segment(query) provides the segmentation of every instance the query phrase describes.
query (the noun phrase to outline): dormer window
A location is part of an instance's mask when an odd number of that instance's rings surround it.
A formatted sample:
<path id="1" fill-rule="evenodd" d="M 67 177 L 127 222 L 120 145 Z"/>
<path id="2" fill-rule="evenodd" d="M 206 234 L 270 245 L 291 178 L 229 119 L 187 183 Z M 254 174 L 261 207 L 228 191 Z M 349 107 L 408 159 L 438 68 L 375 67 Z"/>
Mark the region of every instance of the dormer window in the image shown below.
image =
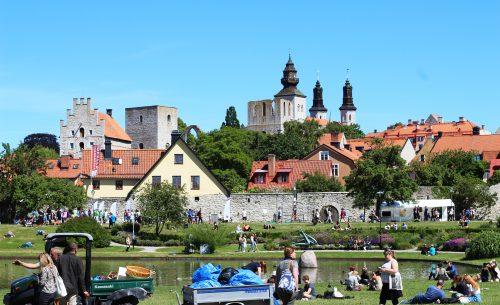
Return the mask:
<path id="1" fill-rule="evenodd" d="M 131 161 L 132 165 L 138 165 L 139 163 L 139 158 L 137 157 L 133 157 Z"/>
<path id="2" fill-rule="evenodd" d="M 329 160 L 329 152 L 327 151 L 320 151 L 320 160 Z"/>
<path id="3" fill-rule="evenodd" d="M 79 164 L 73 164 L 72 168 L 74 169 L 78 169 L 79 168 Z"/>
<path id="4" fill-rule="evenodd" d="M 53 169 L 54 168 L 54 164 L 53 163 L 49 163 L 48 166 L 49 169 Z"/>
<path id="5" fill-rule="evenodd" d="M 277 183 L 288 183 L 289 179 L 289 173 L 279 173 L 277 176 Z"/>
<path id="6" fill-rule="evenodd" d="M 255 175 L 254 182 L 256 184 L 264 184 L 265 182 L 265 173 L 258 173 Z"/>
<path id="7" fill-rule="evenodd" d="M 119 158 L 112 158 L 112 164 L 115 165 L 120 165 L 121 163 Z"/>

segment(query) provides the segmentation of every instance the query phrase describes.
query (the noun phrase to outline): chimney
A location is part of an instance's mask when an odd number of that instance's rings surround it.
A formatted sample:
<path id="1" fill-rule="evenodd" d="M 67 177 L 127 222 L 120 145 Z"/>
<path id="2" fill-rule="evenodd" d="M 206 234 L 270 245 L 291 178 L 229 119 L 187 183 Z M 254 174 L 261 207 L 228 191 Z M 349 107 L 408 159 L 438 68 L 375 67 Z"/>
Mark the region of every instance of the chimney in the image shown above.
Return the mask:
<path id="1" fill-rule="evenodd" d="M 69 167 L 70 156 L 68 155 L 63 155 L 62 157 L 61 155 L 60 162 L 60 168 L 63 169 L 68 169 Z"/>
<path id="2" fill-rule="evenodd" d="M 276 173 L 275 162 L 276 164 L 276 156 L 273 154 L 269 154 L 268 157 L 268 172 L 270 179 L 273 179 Z"/>
<path id="3" fill-rule="evenodd" d="M 464 122 L 465 120 L 466 119 L 462 116 L 459 117 L 459 122 Z"/>
<path id="4" fill-rule="evenodd" d="M 420 124 L 423 125 L 424 125 L 425 121 L 424 119 L 421 119 Z"/>
<path id="5" fill-rule="evenodd" d="M 408 119 L 408 123 L 406 124 L 411 125 L 412 123 L 412 119 Z"/>
<path id="6" fill-rule="evenodd" d="M 107 159 L 111 159 L 112 157 L 111 141 L 107 139 L 106 141 L 105 139 L 105 143 L 104 158 Z"/>
<path id="7" fill-rule="evenodd" d="M 106 109 L 106 114 L 111 117 L 112 117 L 112 109 Z"/>
<path id="8" fill-rule="evenodd" d="M 443 117 L 442 116 L 438 116 L 438 121 L 439 123 L 443 123 Z"/>
<path id="9" fill-rule="evenodd" d="M 473 129 L 473 135 L 480 135 L 480 127 L 478 126 L 474 126 Z"/>
<path id="10" fill-rule="evenodd" d="M 377 129 L 374 129 L 374 133 L 377 133 Z"/>
<path id="11" fill-rule="evenodd" d="M 172 145 L 178 140 L 181 138 L 182 134 L 179 130 L 173 130 L 171 134 L 171 145 Z"/>

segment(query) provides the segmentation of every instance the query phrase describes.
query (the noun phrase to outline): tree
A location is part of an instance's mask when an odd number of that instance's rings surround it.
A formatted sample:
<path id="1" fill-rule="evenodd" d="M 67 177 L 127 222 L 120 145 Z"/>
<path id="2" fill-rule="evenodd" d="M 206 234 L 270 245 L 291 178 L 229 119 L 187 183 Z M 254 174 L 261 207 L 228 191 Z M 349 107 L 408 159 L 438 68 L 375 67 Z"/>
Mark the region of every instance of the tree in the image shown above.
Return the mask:
<path id="1" fill-rule="evenodd" d="M 54 150 L 58 155 L 60 151 L 59 144 L 55 135 L 46 133 L 35 133 L 29 135 L 24 138 L 24 144 L 26 144 L 27 145 L 29 149 L 31 149 L 38 145 L 47 148 Z"/>
<path id="2" fill-rule="evenodd" d="M 297 181 L 295 186 L 296 186 L 297 191 L 302 192 L 337 192 L 345 190 L 338 180 L 333 177 L 330 178 L 326 177 L 320 173 L 316 172 L 317 173 L 311 174 L 304 173 L 304 179 Z"/>
<path id="3" fill-rule="evenodd" d="M 354 197 L 354 207 L 368 208 L 375 203 L 378 210 L 382 202 L 407 201 L 411 201 L 413 193 L 417 190 L 418 186 L 414 180 L 409 177 L 409 169 L 406 165 L 404 160 L 399 156 L 400 147 L 396 146 L 383 146 L 372 150 L 366 153 L 357 163 L 355 169 L 351 171 L 350 175 L 345 178 L 346 186 L 350 196 Z"/>
<path id="4" fill-rule="evenodd" d="M 166 181 L 164 181 L 158 186 L 152 186 L 151 184 L 147 184 L 138 191 L 137 200 L 142 211 L 142 215 L 146 221 L 154 224 L 155 228 L 155 234 L 159 236 L 166 223 L 176 224 L 180 224 L 184 218 L 184 211 L 188 201 L 184 187 L 180 188 L 174 186 Z"/>
<path id="5" fill-rule="evenodd" d="M 487 167 L 487 163 L 476 158 L 476 153 L 459 150 L 451 150 L 436 154 L 431 155 L 428 161 L 422 164 L 421 162 L 412 162 L 411 167 L 412 171 L 415 175 L 416 180 L 419 185 L 436 186 L 436 185 L 447 186 L 451 186 L 455 184 L 460 177 L 473 177 L 482 179 Z"/>
<path id="6" fill-rule="evenodd" d="M 491 186 L 495 185 L 500 183 L 500 170 L 496 170 L 493 174 L 487 181 L 488 185 Z"/>
<path id="7" fill-rule="evenodd" d="M 343 132 L 347 140 L 348 139 L 354 139 L 363 138 L 365 134 L 364 133 L 360 128 L 361 127 L 357 124 L 347 125 L 343 125 L 337 122 L 329 122 L 325 128 L 324 127 L 324 132 L 327 133 L 338 133 Z"/>
<path id="8" fill-rule="evenodd" d="M 234 106 L 230 106 L 226 111 L 225 121 L 222 124 L 221 128 L 224 127 L 229 127 L 240 128 L 241 126 L 239 121 L 237 117 L 237 113 L 235 108 Z"/>
<path id="9" fill-rule="evenodd" d="M 496 203 L 497 197 L 497 193 L 491 193 L 487 184 L 480 179 L 475 177 L 465 176 L 459 176 L 453 186 L 438 186 L 433 188 L 434 195 L 438 198 L 449 198 L 455 203 L 455 211 L 461 211 L 464 209 L 473 208 L 484 208 L 488 209 Z"/>
<path id="10" fill-rule="evenodd" d="M 12 187 L 13 187 L 12 202 L 16 204 L 16 214 L 20 215 L 24 215 L 32 211 L 49 207 L 56 209 L 64 207 L 71 209 L 82 207 L 85 203 L 87 198 L 83 187 L 75 186 L 72 182 L 62 179 L 48 178 L 40 174 L 35 174 L 31 175 L 18 175 L 14 177 Z"/>

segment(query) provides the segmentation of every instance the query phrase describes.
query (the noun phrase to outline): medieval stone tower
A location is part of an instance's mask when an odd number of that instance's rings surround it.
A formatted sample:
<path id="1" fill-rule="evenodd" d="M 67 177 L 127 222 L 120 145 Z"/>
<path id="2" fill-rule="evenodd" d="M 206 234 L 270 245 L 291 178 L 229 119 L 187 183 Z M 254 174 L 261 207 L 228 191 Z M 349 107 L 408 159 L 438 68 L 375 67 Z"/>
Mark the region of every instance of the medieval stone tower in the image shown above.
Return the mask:
<path id="1" fill-rule="evenodd" d="M 248 124 L 247 128 L 251 130 L 260 131 L 268 133 L 277 133 L 283 131 L 285 122 L 295 120 L 302 122 L 306 119 L 306 97 L 297 87 L 299 80 L 297 76 L 297 71 L 290 56 L 285 67 L 281 81 L 283 88 L 275 95 L 273 100 L 269 99 L 264 100 L 252 101 L 248 102 Z"/>
<path id="2" fill-rule="evenodd" d="M 171 144 L 171 137 L 172 131 L 177 130 L 178 126 L 177 122 L 178 118 L 178 110 L 174 107 L 160 106 L 157 105 L 153 106 L 149 106 L 129 108 L 125 109 L 126 132 L 133 138 L 132 148 L 139 149 L 164 149 Z"/>
<path id="3" fill-rule="evenodd" d="M 340 119 L 341 124 L 345 125 L 349 125 L 356 124 L 356 111 L 357 109 L 353 103 L 352 88 L 348 78 L 347 78 L 344 85 L 343 90 L 343 101 L 341 107 L 339 108 L 340 112 Z"/>
<path id="4" fill-rule="evenodd" d="M 316 84 L 313 90 L 313 104 L 311 108 L 309 109 L 310 115 L 312 118 L 321 119 L 327 119 L 327 108 L 324 106 L 323 101 L 323 88 L 322 88 L 319 80 L 317 80 Z"/>

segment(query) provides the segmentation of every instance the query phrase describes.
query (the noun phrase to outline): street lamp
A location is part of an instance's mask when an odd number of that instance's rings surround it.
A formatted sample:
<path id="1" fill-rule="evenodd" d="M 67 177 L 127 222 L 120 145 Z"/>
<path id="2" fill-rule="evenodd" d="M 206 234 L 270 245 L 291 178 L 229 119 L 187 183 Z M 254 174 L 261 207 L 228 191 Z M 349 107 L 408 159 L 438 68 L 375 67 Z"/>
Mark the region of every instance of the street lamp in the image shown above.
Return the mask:
<path id="1" fill-rule="evenodd" d="M 379 210 L 379 246 L 381 250 L 382 248 L 382 221 L 381 206 L 382 202 L 381 201 L 381 195 L 385 194 L 383 193 L 385 192 L 380 191 L 376 193 L 378 197 L 377 200 L 377 206 Z"/>

